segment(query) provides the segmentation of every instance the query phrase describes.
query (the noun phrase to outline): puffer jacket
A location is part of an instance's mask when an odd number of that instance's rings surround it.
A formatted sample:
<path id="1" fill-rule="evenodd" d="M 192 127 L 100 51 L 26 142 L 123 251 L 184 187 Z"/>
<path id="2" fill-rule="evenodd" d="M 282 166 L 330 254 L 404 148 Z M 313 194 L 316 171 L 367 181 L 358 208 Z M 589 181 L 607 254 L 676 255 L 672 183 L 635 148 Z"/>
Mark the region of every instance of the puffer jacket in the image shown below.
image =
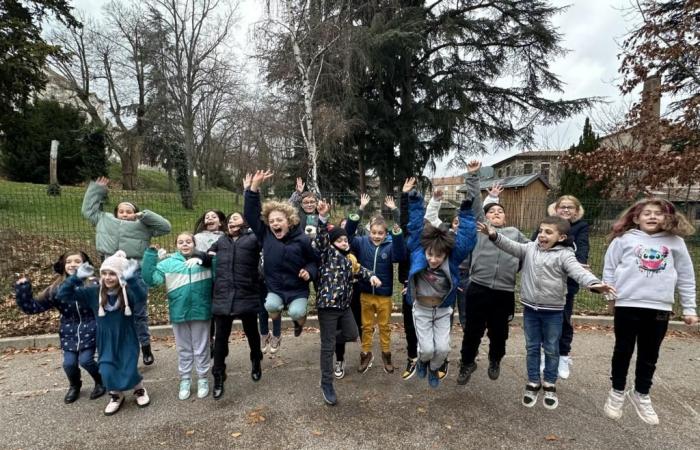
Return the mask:
<path id="1" fill-rule="evenodd" d="M 257 313 L 261 311 L 264 286 L 259 273 L 259 267 L 261 247 L 254 233 L 250 230 L 245 230 L 236 240 L 227 235 L 222 236 L 213 244 L 209 250 L 216 253 L 215 264 L 215 275 L 212 311 L 214 315 L 237 315 L 252 312 Z"/>
<path id="2" fill-rule="evenodd" d="M 53 290 L 48 293 L 46 300 L 42 301 L 33 298 L 31 284 L 27 282 L 15 286 L 16 302 L 19 308 L 26 314 L 38 314 L 55 307 L 60 313 L 59 335 L 61 349 L 65 351 L 78 352 L 82 350 L 96 348 L 96 320 L 93 312 L 88 306 L 73 300 L 59 301 L 57 297 L 58 289 Z"/>
<path id="3" fill-rule="evenodd" d="M 516 242 L 498 233 L 494 242 L 498 247 L 516 257 L 522 262 L 521 279 L 521 303 L 534 309 L 557 310 L 563 310 L 566 301 L 565 296 L 567 291 L 566 276 L 570 277 L 580 284 L 587 287 L 601 282 L 595 275 L 583 268 L 576 258 L 573 249 L 566 245 L 556 245 L 549 249 L 543 250 L 537 242 L 521 243 Z"/>
<path id="4" fill-rule="evenodd" d="M 299 225 L 290 227 L 288 233 L 281 239 L 277 239 L 266 224 L 261 220 L 261 202 L 259 193 L 246 190 L 244 196 L 244 218 L 258 239 L 262 243 L 264 262 L 263 268 L 266 287 L 269 291 L 278 295 L 282 298 L 285 305 L 298 298 L 309 298 L 309 282 L 302 279 L 298 276 L 301 269 L 305 269 L 310 275 L 310 280 L 314 280 L 318 277 L 317 258 L 310 239 Z"/>
<path id="5" fill-rule="evenodd" d="M 103 255 L 112 255 L 118 250 L 123 250 L 127 257 L 140 260 L 148 247 L 152 237 L 168 234 L 171 230 L 171 223 L 161 216 L 149 210 L 144 210 L 141 218 L 134 221 L 127 221 L 116 218 L 113 214 L 102 211 L 102 206 L 106 200 L 108 191 L 106 187 L 91 181 L 86 191 L 81 210 L 83 216 L 89 220 L 96 228 L 96 250 Z"/>
<path id="6" fill-rule="evenodd" d="M 486 235 L 479 232 L 476 245 L 471 255 L 471 263 L 469 276 L 471 281 L 494 290 L 513 292 L 516 284 L 516 275 L 520 266 L 520 259 L 498 248 Z M 528 243 L 527 239 L 516 227 L 497 228 L 498 232 L 512 240 L 522 243 Z"/>
<path id="7" fill-rule="evenodd" d="M 473 249 L 476 243 L 476 223 L 470 200 L 464 200 L 461 205 L 459 213 L 459 223 L 454 246 L 448 258 L 443 262 L 441 269 L 448 275 L 452 285 L 439 307 L 443 308 L 453 306 L 455 302 L 457 289 L 460 285 L 460 274 L 459 265 Z M 409 195 L 409 219 L 408 228 L 409 232 L 408 247 L 410 254 L 410 267 L 406 300 L 408 304 L 412 304 L 415 299 L 416 286 L 415 275 L 428 268 L 428 262 L 425 256 L 425 250 L 421 245 L 420 240 L 424 225 L 425 208 L 422 196 L 417 191 L 412 191 Z"/>
<path id="8" fill-rule="evenodd" d="M 169 317 L 171 323 L 181 323 L 196 320 L 209 320 L 211 316 L 212 269 L 198 265 L 188 268 L 185 263 L 186 259 L 179 251 L 158 263 L 157 250 L 150 248 L 144 252 L 141 270 L 143 278 L 147 285 L 153 287 L 164 283 L 166 288 L 169 307 Z"/>

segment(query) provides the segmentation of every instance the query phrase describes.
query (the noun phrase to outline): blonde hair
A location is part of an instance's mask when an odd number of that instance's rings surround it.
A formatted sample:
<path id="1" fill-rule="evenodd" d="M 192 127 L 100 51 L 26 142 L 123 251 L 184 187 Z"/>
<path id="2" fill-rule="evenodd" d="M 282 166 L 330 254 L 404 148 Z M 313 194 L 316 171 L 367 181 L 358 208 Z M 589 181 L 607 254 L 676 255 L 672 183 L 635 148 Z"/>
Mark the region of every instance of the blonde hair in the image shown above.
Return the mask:
<path id="1" fill-rule="evenodd" d="M 184 235 L 189 236 L 192 240 L 193 244 L 197 245 L 196 244 L 196 240 L 194 234 L 191 233 L 187 231 L 183 231 L 179 233 L 178 233 L 175 239 L 176 244 L 180 236 Z"/>
<path id="2" fill-rule="evenodd" d="M 695 229 L 685 216 L 685 215 L 678 211 L 672 203 L 664 199 L 656 198 L 646 198 L 636 202 L 621 213 L 617 221 L 613 224 L 611 232 L 608 236 L 609 241 L 622 235 L 629 230 L 639 226 L 633 221 L 638 218 L 645 206 L 650 204 L 658 206 L 662 210 L 666 217 L 663 225 L 662 230 L 674 235 L 681 236 L 689 236 L 695 234 Z"/>
<path id="3" fill-rule="evenodd" d="M 573 203 L 576 208 L 576 214 L 572 218 L 571 222 L 575 222 L 582 219 L 585 212 L 583 207 L 581 203 L 575 196 L 569 195 L 562 195 L 553 203 L 549 205 L 547 213 L 550 215 L 557 215 L 556 210 L 560 205 L 564 201 L 569 201 Z"/>
<path id="4" fill-rule="evenodd" d="M 263 222 L 269 225 L 269 215 L 274 211 L 279 211 L 287 217 L 290 227 L 298 225 L 300 222 L 299 216 L 295 208 L 290 204 L 286 202 L 272 201 L 266 201 L 262 206 L 262 211 L 261 213 Z"/>

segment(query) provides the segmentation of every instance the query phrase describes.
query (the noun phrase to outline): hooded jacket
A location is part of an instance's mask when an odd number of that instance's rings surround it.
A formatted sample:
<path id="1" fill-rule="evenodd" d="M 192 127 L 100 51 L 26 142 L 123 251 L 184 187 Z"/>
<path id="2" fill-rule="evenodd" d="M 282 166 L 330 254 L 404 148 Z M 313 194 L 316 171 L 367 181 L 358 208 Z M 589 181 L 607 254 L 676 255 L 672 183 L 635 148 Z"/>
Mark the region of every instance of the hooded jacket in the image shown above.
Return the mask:
<path id="1" fill-rule="evenodd" d="M 582 267 L 576 259 L 574 252 L 569 246 L 559 244 L 549 249 L 541 249 L 538 242 L 518 243 L 508 238 L 499 232 L 494 242 L 497 246 L 506 252 L 518 258 L 522 262 L 521 277 L 521 303 L 533 309 L 556 310 L 563 310 L 566 302 L 565 296 L 567 291 L 566 276 L 587 287 L 601 282 L 592 273 Z"/>
<path id="2" fill-rule="evenodd" d="M 478 233 L 477 242 L 471 255 L 471 263 L 469 276 L 471 281 L 485 287 L 495 290 L 513 292 L 516 284 L 516 275 L 520 267 L 520 259 L 502 250 L 489 240 L 488 236 Z M 521 243 L 529 242 L 525 236 L 515 227 L 497 228 L 498 232 L 512 240 Z"/>

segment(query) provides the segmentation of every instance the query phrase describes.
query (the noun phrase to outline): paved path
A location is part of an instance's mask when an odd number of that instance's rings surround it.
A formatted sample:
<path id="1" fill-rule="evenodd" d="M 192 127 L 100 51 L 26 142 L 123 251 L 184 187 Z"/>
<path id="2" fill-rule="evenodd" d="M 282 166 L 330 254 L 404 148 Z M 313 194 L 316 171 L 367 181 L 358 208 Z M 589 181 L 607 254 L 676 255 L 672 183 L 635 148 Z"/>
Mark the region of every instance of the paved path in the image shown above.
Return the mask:
<path id="1" fill-rule="evenodd" d="M 619 423 L 605 418 L 601 409 L 609 387 L 608 376 L 613 337 L 609 331 L 579 331 L 574 339 L 575 359 L 572 378 L 559 383 L 560 407 L 554 411 L 545 410 L 540 403 L 531 410 L 519 404 L 525 378 L 523 337 L 521 328 L 513 326 L 499 381 L 488 380 L 483 345 L 480 365 L 467 386 L 456 386 L 458 350 L 462 332 L 453 332 L 451 357 L 455 362 L 446 381 L 437 389 L 431 389 L 425 380 L 402 381 L 399 372 L 387 376 L 377 364 L 364 375 L 357 374 L 358 348 L 348 349 L 348 376 L 336 384 L 340 404 L 332 408 L 324 405 L 320 396 L 318 363 L 319 335 L 308 329 L 299 339 L 285 333 L 279 357 L 264 359 L 262 380 L 256 384 L 250 380 L 247 344 L 239 337 L 232 341 L 225 399 L 177 400 L 176 355 L 172 339 L 155 342 L 156 364 L 143 370 L 152 403 L 147 409 L 138 409 L 131 395 L 119 413 L 111 418 L 102 415 L 107 398 L 91 401 L 87 397 L 92 384 L 88 380 L 78 403 L 63 405 L 66 380 L 61 367 L 61 351 L 7 354 L 0 357 L 0 447 L 5 448 L 120 448 L 342 448 L 571 448 L 700 449 L 700 342 L 697 337 L 667 337 L 651 396 L 662 424 L 651 428 L 640 421 L 629 403 Z M 393 334 L 394 359 L 404 365 L 403 334 L 399 330 Z"/>

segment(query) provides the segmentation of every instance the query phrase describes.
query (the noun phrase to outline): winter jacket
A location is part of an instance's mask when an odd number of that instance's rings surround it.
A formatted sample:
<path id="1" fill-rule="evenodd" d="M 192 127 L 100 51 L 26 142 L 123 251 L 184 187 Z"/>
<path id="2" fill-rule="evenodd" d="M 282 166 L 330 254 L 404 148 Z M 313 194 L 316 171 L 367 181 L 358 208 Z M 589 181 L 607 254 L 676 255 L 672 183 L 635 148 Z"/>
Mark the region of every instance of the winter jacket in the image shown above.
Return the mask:
<path id="1" fill-rule="evenodd" d="M 77 352 L 87 349 L 94 349 L 96 345 L 96 325 L 95 316 L 90 308 L 73 300 L 65 301 L 59 301 L 57 297 L 58 289 L 49 291 L 46 299 L 42 301 L 33 298 L 32 287 L 29 281 L 15 286 L 16 302 L 19 308 L 26 314 L 38 314 L 55 307 L 60 314 L 59 334 L 61 349 L 65 351 Z"/>
<path id="2" fill-rule="evenodd" d="M 346 228 L 351 244 L 351 250 L 357 257 L 359 263 L 373 272 L 381 280 L 381 287 L 376 288 L 371 285 L 368 280 L 359 280 L 360 291 L 380 296 L 393 296 L 393 282 L 394 278 L 393 265 L 406 259 L 407 253 L 402 230 L 395 234 L 391 232 L 378 246 L 374 244 L 369 236 L 354 236 L 355 231 L 358 224 L 354 219 L 349 217 Z"/>
<path id="3" fill-rule="evenodd" d="M 317 265 L 317 258 L 310 239 L 299 225 L 290 227 L 288 233 L 281 239 L 277 239 L 266 224 L 261 219 L 261 205 L 259 193 L 246 190 L 244 196 L 244 218 L 258 239 L 262 243 L 264 262 L 264 272 L 265 284 L 269 291 L 278 295 L 282 298 L 285 305 L 298 298 L 309 298 L 309 283 L 299 277 L 300 270 L 305 269 L 310 275 L 310 280 L 316 279 L 318 274 Z"/>
<path id="4" fill-rule="evenodd" d="M 494 290 L 513 292 L 516 284 L 516 275 L 520 267 L 520 259 L 498 248 L 486 235 L 479 233 L 477 237 L 477 243 L 471 255 L 471 262 L 469 276 L 471 281 Z M 525 236 L 515 227 L 497 228 L 498 232 L 512 240 L 521 243 L 529 242 Z"/>
<path id="5" fill-rule="evenodd" d="M 681 237 L 664 232 L 650 235 L 638 229 L 633 229 L 612 240 L 606 252 L 602 280 L 614 286 L 617 292 L 616 306 L 646 308 L 671 312 L 674 302 L 674 291 L 678 289 L 683 315 L 696 315 L 696 284 L 693 264 L 684 241 Z"/>
<path id="6" fill-rule="evenodd" d="M 224 235 L 224 231 L 209 231 L 205 230 L 198 233 L 194 235 L 195 243 L 195 247 L 197 251 L 204 253 L 208 252 L 209 248 L 222 236 Z"/>
<path id="7" fill-rule="evenodd" d="M 169 318 L 171 323 L 180 323 L 197 320 L 210 320 L 211 314 L 212 270 L 201 265 L 196 265 L 191 268 L 186 267 L 186 258 L 178 251 L 162 261 L 158 262 L 157 250 L 150 248 L 144 252 L 141 269 L 143 278 L 147 285 L 153 287 L 164 284 L 166 288 L 169 308 Z"/>
<path id="8" fill-rule="evenodd" d="M 255 234 L 250 230 L 245 230 L 236 240 L 227 235 L 222 236 L 209 249 L 216 254 L 214 290 L 212 312 L 216 315 L 237 315 L 250 312 L 257 313 L 261 311 L 263 294 L 265 289 L 259 273 L 259 268 L 261 247 Z"/>
<path id="9" fill-rule="evenodd" d="M 89 220 L 96 228 L 96 249 L 102 255 L 112 255 L 118 250 L 123 250 L 128 258 L 141 259 L 150 242 L 151 238 L 167 234 L 171 231 L 171 223 L 161 216 L 149 210 L 144 210 L 141 218 L 134 221 L 120 220 L 110 213 L 101 210 L 107 196 L 107 188 L 91 181 L 86 191 L 81 210 L 83 216 Z"/>
<path id="10" fill-rule="evenodd" d="M 344 310 L 348 308 L 352 299 L 353 281 L 355 276 L 368 281 L 373 276 L 372 272 L 360 265 L 354 255 L 350 254 L 346 255 L 337 249 L 330 241 L 326 223 L 320 218 L 318 232 L 316 238 L 316 249 L 320 252 L 319 279 L 317 297 L 317 309 L 330 308 Z"/>
<path id="11" fill-rule="evenodd" d="M 549 249 L 542 249 L 537 242 L 519 243 L 508 238 L 499 232 L 494 242 L 499 248 L 521 260 L 521 304 L 534 309 L 557 310 L 563 310 L 566 301 L 565 297 L 567 290 L 566 279 L 567 275 L 586 287 L 600 283 L 600 280 L 582 266 L 576 259 L 573 249 L 566 245 L 559 244 Z"/>
<path id="12" fill-rule="evenodd" d="M 358 225 L 356 231 L 356 236 L 364 236 L 369 234 L 370 223 L 369 222 L 369 215 L 365 209 L 358 209 L 357 213 L 354 215 L 358 221 Z M 400 208 L 398 207 L 391 210 L 391 213 L 393 222 L 399 224 L 401 221 Z M 366 224 L 363 226 L 358 226 L 363 223 Z"/>
<path id="13" fill-rule="evenodd" d="M 126 316 L 122 308 L 111 311 L 107 308 L 104 316 L 98 317 L 99 299 L 99 286 L 93 286 L 83 287 L 82 281 L 74 275 L 70 277 L 60 286 L 57 297 L 62 302 L 69 302 L 76 301 L 79 305 L 89 307 L 96 318 L 98 362 L 99 371 L 107 390 L 126 391 L 134 388 L 142 379 L 137 367 L 139 359 L 140 347 L 136 332 L 134 315 Z M 126 282 L 126 289 L 128 301 L 133 312 L 143 308 L 147 297 L 146 286 L 136 277 L 131 277 Z M 116 301 L 116 295 L 108 295 L 109 305 L 114 305 Z"/>
<path id="14" fill-rule="evenodd" d="M 459 225 L 455 241 L 455 245 L 449 255 L 442 264 L 441 268 L 448 276 L 451 282 L 450 290 L 438 307 L 442 308 L 454 306 L 457 289 L 460 285 L 460 276 L 459 265 L 473 249 L 476 243 L 476 227 L 475 218 L 471 206 L 471 201 L 466 200 L 461 203 L 459 214 Z M 415 300 L 416 286 L 415 276 L 428 267 L 428 262 L 425 256 L 425 250 L 421 245 L 420 240 L 424 225 L 425 208 L 422 196 L 417 191 L 412 191 L 409 195 L 409 229 L 408 246 L 411 261 L 406 299 L 408 304 L 412 304 Z"/>

